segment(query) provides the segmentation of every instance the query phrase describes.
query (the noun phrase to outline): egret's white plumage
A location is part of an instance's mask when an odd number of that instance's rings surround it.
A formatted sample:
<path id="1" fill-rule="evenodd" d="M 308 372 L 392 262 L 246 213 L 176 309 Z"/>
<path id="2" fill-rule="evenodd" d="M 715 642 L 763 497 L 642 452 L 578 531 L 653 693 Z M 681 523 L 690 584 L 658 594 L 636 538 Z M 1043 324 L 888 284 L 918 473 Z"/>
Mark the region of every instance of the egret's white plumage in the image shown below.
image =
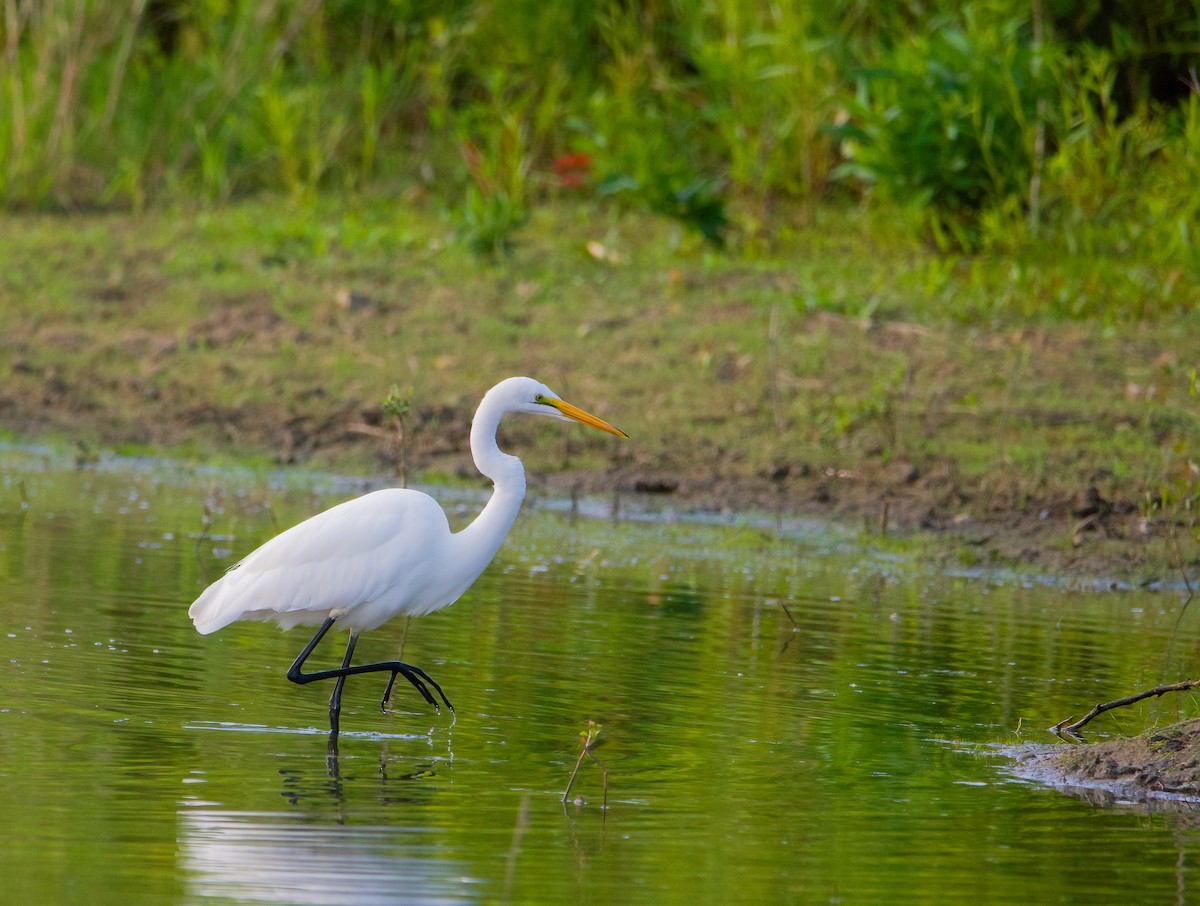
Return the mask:
<path id="1" fill-rule="evenodd" d="M 199 632 L 210 634 L 238 620 L 273 620 L 288 628 L 309 623 L 323 627 L 293 667 L 297 678 L 314 676 L 298 672 L 304 658 L 332 623 L 351 631 L 351 642 L 342 673 L 327 670 L 321 678 L 339 677 L 338 698 L 358 632 L 374 629 L 397 614 L 420 615 L 445 607 L 457 600 L 491 562 L 517 516 L 527 486 L 521 460 L 499 450 L 495 436 L 502 416 L 520 411 L 578 421 L 622 437 L 624 433 L 598 418 L 563 401 L 546 386 L 528 377 L 514 377 L 497 384 L 482 399 L 472 423 L 471 448 L 477 468 L 494 483 L 494 493 L 478 517 L 463 530 L 452 534 L 442 508 L 428 495 L 408 489 L 382 490 L 339 504 L 281 533 L 245 557 L 199 596 L 188 611 Z M 333 700 L 330 715 L 336 730 Z"/>
<path id="2" fill-rule="evenodd" d="M 454 559 L 453 548 L 463 542 L 451 533 L 443 511 L 430 496 L 411 490 L 385 489 L 349 500 L 290 528 L 259 547 L 208 588 L 188 611 L 200 633 L 210 634 L 238 620 L 274 620 L 285 627 L 321 623 L 332 614 L 340 626 L 355 631 L 374 629 L 399 612 L 419 616 L 454 602 L 478 575 L 439 573 L 435 566 Z"/>

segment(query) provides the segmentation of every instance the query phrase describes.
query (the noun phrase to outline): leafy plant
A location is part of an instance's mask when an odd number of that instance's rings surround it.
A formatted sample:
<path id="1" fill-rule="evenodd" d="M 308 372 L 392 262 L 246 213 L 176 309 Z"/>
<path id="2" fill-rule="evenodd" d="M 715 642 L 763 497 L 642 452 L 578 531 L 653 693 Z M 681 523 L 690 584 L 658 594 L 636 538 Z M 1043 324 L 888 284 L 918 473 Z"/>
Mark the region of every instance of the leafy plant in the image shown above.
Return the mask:
<path id="1" fill-rule="evenodd" d="M 1047 97 L 1051 83 L 1038 52 L 1025 35 L 1023 21 L 1015 18 L 998 27 L 984 27 L 968 6 L 962 22 L 947 18 L 892 49 L 877 69 L 860 74 L 855 118 L 838 133 L 847 139 L 852 160 L 838 170 L 839 175 L 861 178 L 915 212 L 920 225 L 939 247 L 971 250 L 981 245 L 980 221 L 985 211 L 1020 202 L 1028 188 L 1033 166 L 1034 127 L 1038 117 L 1038 99 Z"/>
<path id="2" fill-rule="evenodd" d="M 1063 81 L 1061 104 L 1064 133 L 1046 167 L 1046 198 L 1048 207 L 1070 251 L 1093 255 L 1106 250 L 1125 253 L 1139 247 L 1155 258 L 1186 257 L 1195 250 L 1194 226 L 1200 216 L 1200 90 L 1196 85 L 1187 99 L 1169 118 L 1144 104 L 1124 113 L 1117 99 L 1117 66 L 1110 52 L 1086 47 L 1069 61 L 1069 77 Z"/>
<path id="3" fill-rule="evenodd" d="M 816 8 L 809 4 L 769 4 L 751 8 L 739 0 L 724 0 L 695 7 L 689 22 L 691 53 L 703 81 L 705 101 L 704 116 L 712 125 L 727 164 L 730 183 L 762 202 L 765 213 L 779 196 L 798 198 L 811 202 L 822 194 L 833 164 L 833 144 L 825 130 L 839 85 L 830 50 L 834 40 Z"/>
<path id="4" fill-rule="evenodd" d="M 135 0 L 120 7 L 83 0 L 73 3 L 5 3 L 0 14 L 0 203 L 13 207 L 150 207 L 167 202 L 223 202 L 259 192 L 283 192 L 306 204 L 330 189 L 423 199 L 450 210 L 461 239 L 484 255 L 505 253 L 533 207 L 557 191 L 552 164 L 575 152 L 591 162 L 572 192 L 658 212 L 719 247 L 728 238 L 772 238 L 816 219 L 833 177 L 902 206 L 923 237 L 943 249 L 1013 248 L 1043 226 L 1037 241 L 1085 254 L 1138 251 L 1191 267 L 1200 209 L 1200 100 L 1181 77 L 1199 32 L 1191 0 L 1070 4 L 1003 0 L 807 4 L 709 0 L 702 4 L 511 0 L 428 3 L 411 0 L 288 0 L 185 3 L 180 0 Z"/>
<path id="5" fill-rule="evenodd" d="M 455 115 L 455 127 L 469 179 L 462 204 L 453 213 L 460 237 L 476 253 L 491 256 L 507 253 L 511 248 L 513 233 L 528 220 L 528 179 L 530 167 L 529 122 L 532 94 L 498 69 L 486 81 L 484 97 Z"/>

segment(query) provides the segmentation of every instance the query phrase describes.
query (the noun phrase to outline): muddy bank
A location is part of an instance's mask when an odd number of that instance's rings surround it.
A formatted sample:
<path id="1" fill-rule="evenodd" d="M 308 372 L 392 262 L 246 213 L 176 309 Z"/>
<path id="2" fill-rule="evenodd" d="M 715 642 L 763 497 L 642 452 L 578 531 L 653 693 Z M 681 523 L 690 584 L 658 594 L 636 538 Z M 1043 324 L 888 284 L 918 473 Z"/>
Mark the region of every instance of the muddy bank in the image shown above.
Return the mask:
<path id="1" fill-rule="evenodd" d="M 1200 551 L 1172 521 L 1143 516 L 1136 501 L 1067 477 L 1045 485 L 1039 493 L 963 477 L 954 462 L 917 463 L 857 458 L 838 469 L 785 458 L 765 468 L 748 467 L 740 450 L 711 451 L 695 445 L 681 445 L 667 458 L 640 448 L 637 439 L 611 447 L 611 461 L 603 467 L 580 466 L 569 435 L 559 456 L 549 460 L 526 426 L 515 420 L 504 428 L 509 447 L 529 459 L 531 489 L 536 492 L 618 495 L 624 499 L 681 511 L 756 512 L 831 520 L 875 538 L 898 535 L 929 541 L 921 556 L 932 565 L 1015 568 L 1103 581 L 1180 585 L 1200 559 Z M 377 407 L 222 406 L 212 403 L 177 405 L 163 396 L 134 398 L 125 406 L 109 410 L 87 405 L 52 372 L 24 373 L 21 392 L 0 392 L 0 425 L 19 436 L 85 439 L 90 445 L 148 445 L 164 449 L 223 449 L 239 455 L 265 455 L 279 462 L 395 474 L 400 456 L 393 429 Z M 472 402 L 464 399 L 459 405 L 414 408 L 407 418 L 403 459 L 409 475 L 447 475 L 466 480 L 480 479 L 468 454 Z"/>
<path id="2" fill-rule="evenodd" d="M 1200 717 L 1163 728 L 1154 729 L 1132 738 L 1110 739 L 1088 744 L 1027 747 L 1011 752 L 1016 761 L 1015 774 L 1055 786 L 1097 805 L 1108 806 L 1127 803 L 1171 803 L 1191 809 L 1200 807 Z"/>

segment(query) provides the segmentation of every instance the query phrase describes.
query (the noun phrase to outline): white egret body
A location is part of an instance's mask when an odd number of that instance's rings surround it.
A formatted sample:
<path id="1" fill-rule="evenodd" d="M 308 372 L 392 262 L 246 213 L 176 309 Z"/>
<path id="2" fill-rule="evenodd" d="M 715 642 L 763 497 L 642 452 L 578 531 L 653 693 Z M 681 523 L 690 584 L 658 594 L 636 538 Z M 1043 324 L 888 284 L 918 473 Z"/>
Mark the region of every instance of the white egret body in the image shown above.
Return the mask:
<path id="1" fill-rule="evenodd" d="M 525 412 L 577 421 L 625 438 L 626 434 L 604 421 L 565 402 L 544 385 L 528 377 L 513 377 L 500 382 L 482 398 L 471 427 L 471 451 L 478 470 L 493 482 L 494 493 L 475 521 L 453 534 L 441 507 L 427 494 L 407 489 L 385 489 L 339 504 L 292 527 L 254 550 L 204 591 L 188 610 L 198 631 L 207 635 L 239 620 L 274 620 L 286 628 L 308 624 L 321 627 L 289 671 L 289 679 L 301 683 L 333 678 L 338 680 L 330 701 L 331 728 L 336 733 L 344 677 L 358 672 L 391 672 L 384 703 L 398 674 L 404 676 L 436 708 L 426 684 L 432 685 L 449 707 L 445 694 L 421 669 L 398 662 L 349 666 L 359 632 L 374 629 L 398 614 L 421 615 L 446 607 L 459 598 L 491 562 L 513 524 L 527 489 L 522 461 L 500 450 L 495 439 L 500 420 L 508 413 Z M 342 669 L 301 673 L 303 662 L 326 632 L 335 624 L 351 632 Z"/>

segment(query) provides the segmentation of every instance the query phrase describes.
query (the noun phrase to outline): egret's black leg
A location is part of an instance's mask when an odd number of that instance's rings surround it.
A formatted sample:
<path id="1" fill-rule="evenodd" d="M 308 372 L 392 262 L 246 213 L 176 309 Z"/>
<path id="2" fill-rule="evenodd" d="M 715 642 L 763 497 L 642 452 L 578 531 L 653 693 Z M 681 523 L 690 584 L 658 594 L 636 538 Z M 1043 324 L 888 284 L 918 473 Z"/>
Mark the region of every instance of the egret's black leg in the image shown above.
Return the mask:
<path id="1" fill-rule="evenodd" d="M 335 618 L 329 616 L 298 656 L 289 669 L 287 675 L 289 680 L 298 684 L 304 684 L 323 677 L 313 674 L 303 674 L 301 669 L 304 662 L 327 632 L 335 624 Z"/>
<path id="2" fill-rule="evenodd" d="M 342 691 L 345 683 L 346 674 L 343 674 L 337 677 L 334 689 L 330 699 L 330 709 L 336 711 L 340 711 L 340 704 Z M 357 634 L 351 634 L 349 638 L 342 664 L 342 670 L 346 670 L 350 666 L 353 653 L 357 643 Z"/>
<path id="3" fill-rule="evenodd" d="M 357 635 L 352 635 L 341 668 L 304 673 L 302 668 L 305 661 L 337 619 L 329 616 L 290 667 L 287 674 L 289 680 L 298 684 L 305 684 L 319 680 L 336 679 L 337 683 L 330 701 L 331 729 L 336 733 L 341 691 L 347 676 L 373 672 L 391 672 L 391 676 L 383 700 L 385 704 L 397 676 L 404 676 L 433 708 L 440 713 L 440 708 L 426 684 L 433 687 L 446 705 L 453 712 L 453 707 L 439 685 L 421 669 L 399 661 L 393 661 L 351 666 L 350 661 L 357 639 Z"/>
<path id="4" fill-rule="evenodd" d="M 345 673 L 336 679 L 335 686 L 330 698 L 329 707 L 331 730 L 336 734 L 339 722 L 341 697 L 346 678 Z M 357 634 L 351 633 L 342 664 L 342 670 L 349 668 L 358 637 Z"/>

